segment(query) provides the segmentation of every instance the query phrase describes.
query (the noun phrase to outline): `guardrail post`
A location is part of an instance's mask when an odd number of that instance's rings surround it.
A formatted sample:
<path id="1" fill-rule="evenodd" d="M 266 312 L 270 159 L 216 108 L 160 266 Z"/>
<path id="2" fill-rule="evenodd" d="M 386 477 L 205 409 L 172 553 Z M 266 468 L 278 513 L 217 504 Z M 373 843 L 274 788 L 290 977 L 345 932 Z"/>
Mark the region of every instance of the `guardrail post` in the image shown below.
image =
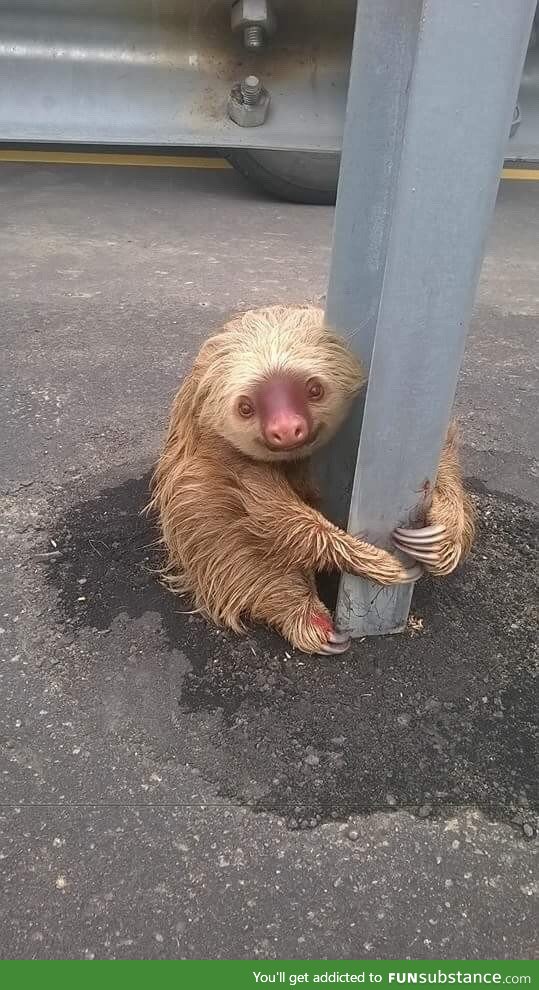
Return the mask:
<path id="1" fill-rule="evenodd" d="M 346 519 L 350 532 L 364 532 L 374 542 L 387 547 L 393 526 L 408 521 L 426 481 L 433 481 L 450 414 L 488 228 L 493 209 L 535 7 L 535 0 L 361 0 L 358 6 L 326 310 L 328 322 L 346 335 L 370 372 L 365 401 L 329 453 L 325 468 L 330 513 L 338 520 Z M 340 581 L 336 621 L 357 636 L 400 631 L 406 624 L 411 596 L 409 585 L 386 589 L 345 574 Z"/>

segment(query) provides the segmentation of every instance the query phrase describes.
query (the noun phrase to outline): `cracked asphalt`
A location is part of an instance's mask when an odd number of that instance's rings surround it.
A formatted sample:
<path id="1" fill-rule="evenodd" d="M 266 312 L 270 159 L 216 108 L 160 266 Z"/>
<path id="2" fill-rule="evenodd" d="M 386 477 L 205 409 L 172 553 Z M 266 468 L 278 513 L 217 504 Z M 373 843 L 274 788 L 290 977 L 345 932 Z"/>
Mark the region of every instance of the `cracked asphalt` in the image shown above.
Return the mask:
<path id="1" fill-rule="evenodd" d="M 273 302 L 317 300 L 325 293 L 333 210 L 276 203 L 252 191 L 234 172 L 2 165 L 0 172 L 3 224 L 0 232 L 2 315 L 2 598 L 0 634 L 2 800 L 0 811 L 0 956 L 4 958 L 532 958 L 536 956 L 536 708 L 533 681 L 537 641 L 537 365 L 539 185 L 527 182 L 502 183 L 457 396 L 466 476 L 482 517 L 476 550 L 464 569 L 445 582 L 421 581 L 414 595 L 412 622 L 404 635 L 355 642 L 350 653 L 334 660 L 295 655 L 277 636 L 254 627 L 244 639 L 213 628 L 160 586 L 154 575 L 160 559 L 152 522 L 140 515 L 172 396 L 203 339 L 237 308 Z"/>

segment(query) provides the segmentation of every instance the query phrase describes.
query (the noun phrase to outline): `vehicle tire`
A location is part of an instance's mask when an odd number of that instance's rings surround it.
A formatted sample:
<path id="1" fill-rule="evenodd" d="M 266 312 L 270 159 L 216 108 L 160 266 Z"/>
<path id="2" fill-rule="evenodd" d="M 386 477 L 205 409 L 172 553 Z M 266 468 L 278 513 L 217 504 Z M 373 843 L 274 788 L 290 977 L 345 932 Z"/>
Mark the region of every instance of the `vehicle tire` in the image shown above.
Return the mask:
<path id="1" fill-rule="evenodd" d="M 330 153 L 254 150 L 235 150 L 226 153 L 228 160 L 244 177 L 276 198 L 292 202 L 319 205 L 331 205 L 335 203 L 339 170 L 340 154 Z"/>

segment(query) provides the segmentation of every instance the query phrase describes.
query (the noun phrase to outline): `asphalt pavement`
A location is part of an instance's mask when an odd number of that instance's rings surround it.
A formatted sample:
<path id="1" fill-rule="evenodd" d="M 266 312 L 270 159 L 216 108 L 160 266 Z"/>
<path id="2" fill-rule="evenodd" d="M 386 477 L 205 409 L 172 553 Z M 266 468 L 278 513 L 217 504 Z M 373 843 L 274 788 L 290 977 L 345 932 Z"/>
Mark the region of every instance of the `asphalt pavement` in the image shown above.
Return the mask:
<path id="1" fill-rule="evenodd" d="M 457 397 L 463 437 L 465 473 L 482 517 L 477 546 L 467 566 L 445 582 L 420 581 L 414 596 L 412 623 L 403 635 L 358 641 L 344 658 L 310 658 L 294 653 L 274 634 L 253 628 L 244 639 L 213 628 L 160 586 L 154 574 L 160 558 L 152 523 L 140 515 L 172 396 L 203 339 L 239 307 L 320 299 L 326 287 L 333 210 L 274 202 L 251 189 L 232 171 L 0 165 L 2 342 L 2 564 L 0 741 L 2 765 L 0 832 L 0 956 L 7 958 L 531 958 L 537 953 L 534 789 L 535 769 L 533 666 L 537 637 L 537 334 L 539 303 L 539 183 L 502 182 Z"/>

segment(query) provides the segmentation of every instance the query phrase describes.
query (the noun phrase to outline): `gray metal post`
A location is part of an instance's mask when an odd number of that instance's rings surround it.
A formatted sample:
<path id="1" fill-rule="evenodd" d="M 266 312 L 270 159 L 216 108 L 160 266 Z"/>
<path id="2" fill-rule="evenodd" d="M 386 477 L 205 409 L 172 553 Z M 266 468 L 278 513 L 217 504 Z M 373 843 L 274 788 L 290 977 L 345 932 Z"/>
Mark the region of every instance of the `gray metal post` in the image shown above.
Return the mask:
<path id="1" fill-rule="evenodd" d="M 467 329 L 535 7 L 535 0 L 400 0 L 360 0 L 356 26 L 326 312 L 329 324 L 344 332 L 370 372 L 361 425 L 361 410 L 330 453 L 326 469 L 331 475 L 330 509 L 336 518 L 345 517 L 357 436 L 361 429 L 348 515 L 349 531 L 366 533 L 373 542 L 387 546 L 394 526 L 408 523 L 426 482 L 434 479 L 441 447 L 450 416 Z M 340 583 L 336 620 L 356 636 L 400 631 L 406 623 L 411 596 L 409 585 L 385 590 L 345 574 Z"/>

